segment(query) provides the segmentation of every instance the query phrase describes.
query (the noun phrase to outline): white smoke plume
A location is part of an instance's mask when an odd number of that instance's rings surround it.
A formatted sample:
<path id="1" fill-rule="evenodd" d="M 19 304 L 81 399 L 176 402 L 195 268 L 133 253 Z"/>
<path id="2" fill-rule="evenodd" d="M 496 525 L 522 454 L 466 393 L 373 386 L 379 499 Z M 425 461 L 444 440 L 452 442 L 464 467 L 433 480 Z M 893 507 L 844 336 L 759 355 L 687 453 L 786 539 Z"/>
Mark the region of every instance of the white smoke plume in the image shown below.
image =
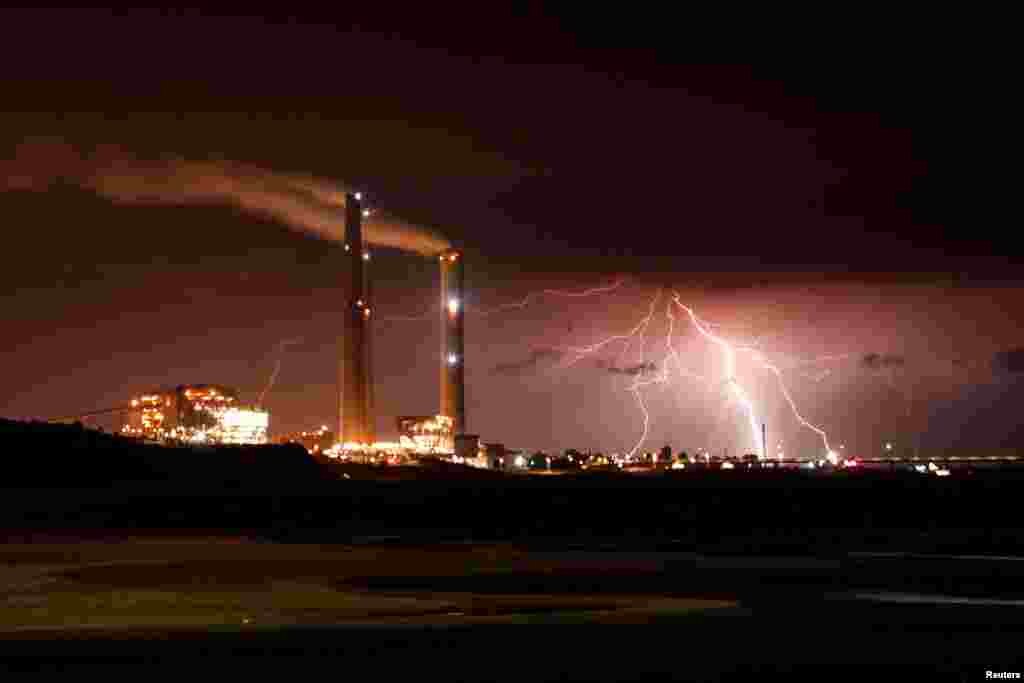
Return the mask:
<path id="1" fill-rule="evenodd" d="M 141 160 L 115 146 L 98 147 L 90 154 L 83 154 L 70 145 L 59 141 L 27 141 L 17 147 L 12 159 L 0 160 L 0 190 L 43 191 L 57 182 L 72 184 L 91 191 L 116 203 L 182 205 L 220 205 L 233 206 L 250 213 L 267 216 L 294 230 L 336 242 L 344 241 L 344 215 L 345 193 L 351 189 L 342 183 L 326 179 L 285 173 L 227 160 L 198 161 L 172 157 L 156 160 Z M 448 241 L 428 228 L 409 223 L 375 208 L 364 222 L 364 238 L 372 245 L 395 248 L 431 256 L 450 247 Z"/>

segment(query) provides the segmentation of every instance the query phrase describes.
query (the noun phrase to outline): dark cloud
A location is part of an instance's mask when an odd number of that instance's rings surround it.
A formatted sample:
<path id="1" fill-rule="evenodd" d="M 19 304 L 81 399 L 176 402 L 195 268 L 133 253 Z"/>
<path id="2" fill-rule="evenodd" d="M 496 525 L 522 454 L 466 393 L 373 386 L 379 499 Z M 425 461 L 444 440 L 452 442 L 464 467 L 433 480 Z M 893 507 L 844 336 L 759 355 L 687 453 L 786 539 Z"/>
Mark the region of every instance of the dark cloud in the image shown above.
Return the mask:
<path id="1" fill-rule="evenodd" d="M 657 368 L 656 364 L 652 362 L 641 363 L 633 366 L 619 367 L 607 361 L 598 360 L 595 365 L 600 369 L 612 374 L 619 374 L 633 376 L 637 376 L 649 372 L 654 372 Z"/>
<path id="2" fill-rule="evenodd" d="M 498 364 L 491 368 L 491 374 L 510 376 L 524 374 L 532 370 L 547 361 L 552 361 L 564 358 L 569 353 L 556 349 L 538 349 L 531 352 L 527 358 L 521 360 Z M 630 376 L 637 376 L 657 371 L 657 365 L 653 362 L 646 362 L 630 366 L 620 367 L 607 360 L 597 360 L 592 366 L 605 373 Z"/>
<path id="3" fill-rule="evenodd" d="M 546 361 L 560 359 L 565 355 L 564 352 L 554 349 L 538 349 L 531 352 L 528 358 L 522 360 L 497 364 L 491 370 L 491 375 L 503 375 L 508 376 L 524 374 Z"/>
<path id="4" fill-rule="evenodd" d="M 993 372 L 1000 374 L 1015 374 L 1024 372 L 1024 348 L 1016 348 L 995 353 L 992 359 L 992 364 Z"/>
<path id="5" fill-rule="evenodd" d="M 869 353 L 862 357 L 861 362 L 861 366 L 869 370 L 878 370 L 902 367 L 906 364 L 905 356 L 893 354 L 887 354 Z"/>

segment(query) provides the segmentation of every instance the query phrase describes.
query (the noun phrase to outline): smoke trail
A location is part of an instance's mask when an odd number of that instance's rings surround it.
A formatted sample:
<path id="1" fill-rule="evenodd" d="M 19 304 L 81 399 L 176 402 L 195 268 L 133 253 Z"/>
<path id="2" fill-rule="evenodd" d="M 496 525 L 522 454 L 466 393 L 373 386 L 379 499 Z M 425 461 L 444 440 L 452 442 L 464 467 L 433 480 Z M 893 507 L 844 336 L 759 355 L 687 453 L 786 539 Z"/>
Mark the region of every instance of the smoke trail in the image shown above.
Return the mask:
<path id="1" fill-rule="evenodd" d="M 305 340 L 301 338 L 280 341 L 276 348 L 277 357 L 275 361 L 275 365 L 266 385 L 260 394 L 257 403 L 258 406 L 263 406 L 265 397 L 269 392 L 273 386 L 280 371 L 283 359 L 283 354 L 286 347 L 300 344 Z"/>
<path id="2" fill-rule="evenodd" d="M 332 241 L 344 241 L 344 196 L 350 187 L 331 180 L 289 174 L 227 160 L 196 161 L 173 157 L 156 160 L 139 160 L 116 146 L 99 147 L 90 155 L 84 155 L 64 142 L 33 141 L 19 145 L 13 159 L 0 162 L 0 189 L 42 191 L 60 181 L 91 191 L 118 204 L 217 205 L 232 206 L 253 214 L 267 216 L 295 230 Z M 428 228 L 413 225 L 383 211 L 374 210 L 364 222 L 365 240 L 377 246 L 396 248 L 424 255 L 433 255 L 449 247 L 449 243 Z"/>

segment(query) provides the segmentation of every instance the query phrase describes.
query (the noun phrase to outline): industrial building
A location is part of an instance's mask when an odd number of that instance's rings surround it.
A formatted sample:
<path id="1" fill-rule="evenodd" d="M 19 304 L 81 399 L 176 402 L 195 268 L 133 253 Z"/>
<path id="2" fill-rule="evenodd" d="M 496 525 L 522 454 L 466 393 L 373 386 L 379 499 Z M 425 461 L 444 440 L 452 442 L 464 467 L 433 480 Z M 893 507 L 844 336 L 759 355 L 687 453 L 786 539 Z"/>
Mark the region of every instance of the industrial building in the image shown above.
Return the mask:
<path id="1" fill-rule="evenodd" d="M 421 454 L 452 453 L 454 448 L 453 418 L 443 415 L 435 416 L 409 416 L 397 418 L 397 422 L 399 437 L 399 444 L 412 453 Z"/>
<path id="2" fill-rule="evenodd" d="M 155 390 L 132 398 L 121 429 L 121 434 L 158 442 L 204 443 L 211 444 L 266 444 L 270 413 L 259 408 L 240 404 L 236 390 L 218 385 L 204 384 L 200 385 L 182 385 L 172 389 Z"/>

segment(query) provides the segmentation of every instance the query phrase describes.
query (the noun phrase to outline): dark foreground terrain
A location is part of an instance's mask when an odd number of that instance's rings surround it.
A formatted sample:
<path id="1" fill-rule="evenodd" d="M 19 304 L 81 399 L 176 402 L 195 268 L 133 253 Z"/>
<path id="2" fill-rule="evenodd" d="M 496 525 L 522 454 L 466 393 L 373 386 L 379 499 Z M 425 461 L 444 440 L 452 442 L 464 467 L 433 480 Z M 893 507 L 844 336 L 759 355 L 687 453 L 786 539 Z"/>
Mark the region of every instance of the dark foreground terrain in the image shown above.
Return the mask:
<path id="1" fill-rule="evenodd" d="M 102 542 L 8 544 L 0 547 L 5 608 L 0 619 L 0 660 L 8 670 L 23 672 L 81 671 L 99 674 L 158 666 L 161 673 L 229 672 L 235 675 L 282 674 L 303 666 L 369 672 L 387 679 L 408 675 L 449 680 L 734 680 L 753 675 L 778 679 L 877 675 L 984 681 L 984 670 L 1016 670 L 1024 628 L 1024 600 L 958 595 L 958 579 L 975 594 L 979 583 L 1017 594 L 1022 562 L 1008 558 L 863 556 L 840 558 L 711 556 L 665 551 L 550 551 L 505 544 L 406 545 L 288 545 L 227 538 L 106 539 Z"/>
<path id="2" fill-rule="evenodd" d="M 394 680 L 398 677 L 452 681 L 817 680 L 863 680 L 870 675 L 885 680 L 985 680 L 985 671 L 1020 671 L 1019 646 L 1021 631 L 989 622 L 967 629 L 958 622 L 903 610 L 879 612 L 869 619 L 837 610 L 798 617 L 774 615 L 762 617 L 700 616 L 655 622 L 642 627 L 601 625 L 467 626 L 344 627 L 255 630 L 251 632 L 138 633 L 121 637 L 76 637 L 58 641 L 22 639 L 1 643 L 6 668 L 14 672 L 68 672 L 99 675 L 130 672 L 187 675 L 277 676 L 326 671 L 361 679 Z M 838 622 L 822 629 L 822 618 Z"/>
<path id="3" fill-rule="evenodd" d="M 192 450 L 145 447 L 70 427 L 54 429 L 2 423 L 0 446 L 7 462 L 0 481 L 0 663 L 14 670 L 51 672 L 69 667 L 101 673 L 139 667 L 194 674 L 223 669 L 234 675 L 314 672 L 388 680 L 401 675 L 452 680 L 734 680 L 884 676 L 885 680 L 985 680 L 985 670 L 1018 672 L 1024 625 L 1024 543 L 1019 510 L 1024 476 L 1010 469 L 941 478 L 910 473 L 672 472 L 644 476 L 616 473 L 554 477 L 509 477 L 450 468 L 422 469 L 413 476 L 321 464 L 296 448 Z"/>

